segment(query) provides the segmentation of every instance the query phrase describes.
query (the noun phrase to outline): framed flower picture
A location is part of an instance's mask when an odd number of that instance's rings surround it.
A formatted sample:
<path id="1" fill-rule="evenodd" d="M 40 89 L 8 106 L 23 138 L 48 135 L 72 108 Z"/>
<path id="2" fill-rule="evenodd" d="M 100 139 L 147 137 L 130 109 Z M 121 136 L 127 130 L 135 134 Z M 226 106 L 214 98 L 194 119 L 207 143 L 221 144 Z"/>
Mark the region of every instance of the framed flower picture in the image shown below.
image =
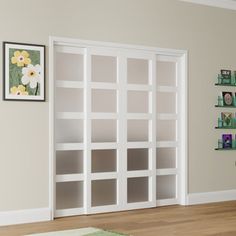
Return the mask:
<path id="1" fill-rule="evenodd" d="M 45 101 L 45 46 L 43 45 L 26 44 L 9 42 L 3 42 L 3 84 L 4 82 L 3 91 L 3 100 L 9 100 L 36 101 Z"/>

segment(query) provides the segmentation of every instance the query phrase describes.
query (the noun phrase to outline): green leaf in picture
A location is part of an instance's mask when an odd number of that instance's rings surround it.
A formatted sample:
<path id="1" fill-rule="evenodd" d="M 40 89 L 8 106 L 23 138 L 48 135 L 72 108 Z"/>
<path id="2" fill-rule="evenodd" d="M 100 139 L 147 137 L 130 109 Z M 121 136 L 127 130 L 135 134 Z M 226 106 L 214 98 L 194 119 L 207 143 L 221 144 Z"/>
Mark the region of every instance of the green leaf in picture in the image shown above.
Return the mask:
<path id="1" fill-rule="evenodd" d="M 17 85 L 21 83 L 22 72 L 22 68 L 15 66 L 11 67 L 10 66 L 9 73 L 9 85 L 12 86 Z"/>
<path id="2" fill-rule="evenodd" d="M 40 64 L 40 52 L 35 50 L 28 50 L 29 54 L 30 54 L 31 64 L 34 65 Z"/>

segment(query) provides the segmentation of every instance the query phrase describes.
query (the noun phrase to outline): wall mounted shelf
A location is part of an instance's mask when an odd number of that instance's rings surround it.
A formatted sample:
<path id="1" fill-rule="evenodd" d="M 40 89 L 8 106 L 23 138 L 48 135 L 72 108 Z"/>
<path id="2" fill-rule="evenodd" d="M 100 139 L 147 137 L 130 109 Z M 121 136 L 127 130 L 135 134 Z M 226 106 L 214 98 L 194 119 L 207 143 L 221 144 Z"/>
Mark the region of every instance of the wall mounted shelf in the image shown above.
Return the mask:
<path id="1" fill-rule="evenodd" d="M 236 127 L 215 127 L 215 129 L 236 129 Z"/>
<path id="2" fill-rule="evenodd" d="M 215 150 L 222 151 L 231 151 L 236 150 L 236 148 L 215 148 Z"/>
<path id="3" fill-rule="evenodd" d="M 233 114 L 232 109 L 232 108 L 236 108 L 236 103 L 235 92 L 232 92 L 232 88 L 231 91 L 227 91 L 223 90 L 220 95 L 218 95 L 217 103 L 219 103 L 214 107 L 220 108 L 224 109 L 223 110 L 218 118 L 218 122 L 216 127 L 215 125 L 215 129 L 222 130 L 227 130 L 224 132 L 231 132 L 228 130 L 232 130 L 236 129 L 236 121 L 235 114 Z M 231 70 L 221 70 L 221 74 L 218 74 L 217 81 L 219 83 L 215 83 L 215 86 L 228 87 L 236 87 L 236 81 L 235 72 L 234 70 L 233 75 Z M 222 136 L 218 139 L 218 148 L 215 148 L 215 150 L 219 150 L 223 151 L 228 150 L 236 150 L 235 145 L 236 147 L 236 144 L 235 135 L 231 133 L 224 133 L 220 135 Z M 229 109 L 229 112 L 224 110 Z"/>
<path id="4" fill-rule="evenodd" d="M 224 108 L 236 108 L 236 106 L 223 106 L 215 105 L 215 107 Z"/>
<path id="5" fill-rule="evenodd" d="M 225 87 L 229 86 L 232 87 L 236 87 L 236 84 L 223 84 L 215 83 L 215 86 L 227 86 Z"/>

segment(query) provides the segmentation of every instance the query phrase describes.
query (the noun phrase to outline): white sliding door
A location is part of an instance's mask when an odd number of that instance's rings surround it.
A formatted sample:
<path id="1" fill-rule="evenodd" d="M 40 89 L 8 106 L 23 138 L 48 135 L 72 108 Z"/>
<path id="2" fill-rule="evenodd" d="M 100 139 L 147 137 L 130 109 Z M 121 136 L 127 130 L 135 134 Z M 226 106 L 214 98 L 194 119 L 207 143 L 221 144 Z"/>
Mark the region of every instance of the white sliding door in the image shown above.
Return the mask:
<path id="1" fill-rule="evenodd" d="M 185 52 L 175 52 L 171 55 L 159 56 L 157 49 L 143 48 L 136 49 L 125 45 L 103 44 L 94 42 L 53 38 L 50 47 L 50 64 L 53 69 L 51 73 L 50 122 L 50 139 L 51 175 L 51 205 L 54 210 L 54 217 L 126 210 L 143 208 L 180 203 L 181 194 L 185 191 L 185 173 L 185 161 L 185 154 L 182 150 L 182 146 L 185 141 L 182 127 L 180 122 L 183 112 L 180 81 L 184 82 L 183 69 L 179 63 Z"/>

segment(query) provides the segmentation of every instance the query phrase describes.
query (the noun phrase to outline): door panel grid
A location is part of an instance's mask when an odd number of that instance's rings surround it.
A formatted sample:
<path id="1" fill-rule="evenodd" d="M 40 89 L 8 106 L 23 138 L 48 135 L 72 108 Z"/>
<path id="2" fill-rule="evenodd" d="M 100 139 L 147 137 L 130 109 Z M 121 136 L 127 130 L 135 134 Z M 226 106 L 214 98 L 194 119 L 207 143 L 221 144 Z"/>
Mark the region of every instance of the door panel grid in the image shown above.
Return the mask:
<path id="1" fill-rule="evenodd" d="M 177 62 L 170 60 L 160 60 L 155 52 L 137 51 L 133 49 L 128 50 L 93 47 L 76 49 L 76 47 L 54 45 L 55 69 L 55 134 L 54 144 L 56 148 L 55 153 L 55 177 L 56 181 L 54 195 L 55 217 L 62 216 L 124 210 L 151 207 L 159 205 L 179 203 L 178 194 L 178 158 L 176 148 L 178 147 L 179 135 L 178 123 L 179 115 L 178 111 Z"/>

